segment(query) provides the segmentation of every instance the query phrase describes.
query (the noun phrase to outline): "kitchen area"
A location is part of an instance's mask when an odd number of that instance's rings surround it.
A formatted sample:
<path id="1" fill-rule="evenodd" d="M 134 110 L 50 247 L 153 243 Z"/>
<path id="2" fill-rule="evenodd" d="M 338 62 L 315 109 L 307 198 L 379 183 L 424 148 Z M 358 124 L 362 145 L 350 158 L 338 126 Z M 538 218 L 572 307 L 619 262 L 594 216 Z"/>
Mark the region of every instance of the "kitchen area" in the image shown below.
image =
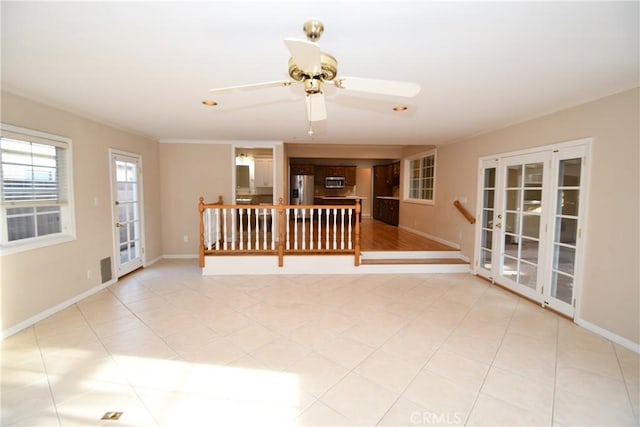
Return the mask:
<path id="1" fill-rule="evenodd" d="M 289 192 L 291 205 L 354 205 L 358 199 L 361 204 L 361 217 L 378 219 L 392 225 L 398 226 L 399 203 L 400 161 L 394 160 L 367 161 L 348 159 L 299 159 L 291 158 L 289 168 L 290 183 Z"/>

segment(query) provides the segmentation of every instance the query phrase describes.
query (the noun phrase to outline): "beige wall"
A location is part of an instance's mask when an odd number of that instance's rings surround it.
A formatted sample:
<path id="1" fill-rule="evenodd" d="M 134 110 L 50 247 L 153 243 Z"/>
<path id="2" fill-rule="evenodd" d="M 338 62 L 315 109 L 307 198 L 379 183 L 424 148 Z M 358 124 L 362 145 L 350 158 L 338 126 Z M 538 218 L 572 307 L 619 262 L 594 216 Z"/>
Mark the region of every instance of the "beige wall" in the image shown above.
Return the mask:
<path id="1" fill-rule="evenodd" d="M 0 257 L 1 269 L 1 287 L 2 331 L 7 330 L 28 319 L 100 285 L 100 259 L 113 256 L 113 248 L 109 162 L 109 147 L 142 155 L 145 211 L 146 259 L 152 260 L 161 256 L 159 161 L 158 143 L 153 140 L 131 134 L 3 91 L 1 103 L 3 123 L 72 138 L 76 232 L 78 237 L 75 241 Z M 91 278 L 87 278 L 88 269 L 92 271 Z M 99 202 L 95 207 L 94 198 Z"/>
<path id="2" fill-rule="evenodd" d="M 640 343 L 640 314 L 639 233 L 640 203 L 639 148 L 640 144 L 639 121 L 639 90 L 635 89 L 453 144 L 440 147 L 437 152 L 437 177 L 435 206 L 426 206 L 401 203 L 399 224 L 460 244 L 462 253 L 473 260 L 474 250 L 474 226 L 467 223 L 451 204 L 456 198 L 467 197 L 470 212 L 477 212 L 476 201 L 478 157 L 588 137 L 593 138 L 590 182 L 587 226 L 585 232 L 585 267 L 580 318 L 636 343 Z"/>
<path id="3" fill-rule="evenodd" d="M 205 202 L 215 202 L 221 194 L 225 203 L 232 203 L 232 186 L 233 156 L 234 148 L 228 144 L 184 144 L 162 143 L 160 147 L 161 181 L 162 187 L 161 200 L 163 247 L 163 255 L 198 255 L 199 235 L 199 220 L 197 208 L 199 197 L 204 197 Z M 184 242 L 184 235 L 188 236 L 188 242 Z"/>
<path id="4" fill-rule="evenodd" d="M 233 203 L 232 175 L 235 171 L 234 164 L 235 147 L 232 142 L 212 144 L 164 143 L 160 144 L 162 199 L 162 218 L 163 254 L 169 256 L 193 256 L 198 254 L 199 234 L 199 218 L 197 208 L 199 197 L 203 196 L 206 202 L 214 202 L 221 194 L 225 203 Z M 273 159 L 275 164 L 274 193 L 276 201 L 282 196 L 283 165 L 283 144 L 276 144 L 273 151 Z M 184 242 L 184 236 L 188 236 L 188 242 Z M 242 147 L 248 147 L 252 143 L 247 143 Z"/>

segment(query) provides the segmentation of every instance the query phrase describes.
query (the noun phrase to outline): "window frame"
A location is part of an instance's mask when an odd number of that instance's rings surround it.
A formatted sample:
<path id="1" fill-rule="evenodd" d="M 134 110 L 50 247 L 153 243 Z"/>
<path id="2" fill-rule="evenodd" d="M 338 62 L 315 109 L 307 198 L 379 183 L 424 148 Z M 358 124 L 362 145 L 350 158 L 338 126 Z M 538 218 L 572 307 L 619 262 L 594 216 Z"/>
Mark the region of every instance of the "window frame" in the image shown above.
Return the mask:
<path id="1" fill-rule="evenodd" d="M 432 149 L 428 151 L 419 153 L 410 157 L 404 159 L 403 194 L 403 202 L 427 205 L 435 205 L 437 168 L 437 149 Z M 432 181 L 433 183 L 431 189 L 432 195 L 432 199 L 420 199 L 411 197 L 411 192 L 412 168 L 411 163 L 416 160 L 422 160 L 433 155 L 433 176 Z M 421 176 L 420 179 L 425 178 Z"/>
<path id="2" fill-rule="evenodd" d="M 8 241 L 7 209 L 21 206 L 0 200 L 0 256 L 51 246 L 76 240 L 75 213 L 73 173 L 73 146 L 70 138 L 7 124 L 0 122 L 0 136 L 27 142 L 52 145 L 58 147 L 62 147 L 65 151 L 65 164 L 63 172 L 66 180 L 66 201 L 61 203 L 54 203 L 60 208 L 61 232 L 10 241 Z M 37 202 L 32 204 L 21 203 L 24 208 L 43 204 Z"/>

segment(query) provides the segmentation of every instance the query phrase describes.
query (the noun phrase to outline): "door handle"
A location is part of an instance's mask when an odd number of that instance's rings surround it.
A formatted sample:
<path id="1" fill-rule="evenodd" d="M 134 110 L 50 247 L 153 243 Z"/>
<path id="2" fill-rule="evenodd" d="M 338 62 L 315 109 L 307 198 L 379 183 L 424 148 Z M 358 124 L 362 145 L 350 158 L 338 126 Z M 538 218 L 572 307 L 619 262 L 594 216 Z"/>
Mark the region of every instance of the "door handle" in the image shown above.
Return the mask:
<path id="1" fill-rule="evenodd" d="M 497 228 L 501 228 L 502 224 L 500 223 L 499 223 L 494 226 Z"/>
<path id="2" fill-rule="evenodd" d="M 121 225 L 118 221 L 116 224 L 116 228 L 120 228 L 121 226 Z"/>

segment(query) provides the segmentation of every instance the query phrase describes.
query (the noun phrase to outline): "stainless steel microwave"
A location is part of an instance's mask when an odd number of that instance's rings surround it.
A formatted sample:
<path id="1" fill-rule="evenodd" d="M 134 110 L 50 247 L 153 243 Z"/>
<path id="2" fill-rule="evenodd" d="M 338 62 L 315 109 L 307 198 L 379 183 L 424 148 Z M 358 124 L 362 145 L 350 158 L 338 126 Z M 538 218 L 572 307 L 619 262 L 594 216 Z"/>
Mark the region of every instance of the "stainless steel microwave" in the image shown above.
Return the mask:
<path id="1" fill-rule="evenodd" d="M 345 177 L 326 177 L 325 180 L 325 188 L 344 188 L 345 186 Z"/>

